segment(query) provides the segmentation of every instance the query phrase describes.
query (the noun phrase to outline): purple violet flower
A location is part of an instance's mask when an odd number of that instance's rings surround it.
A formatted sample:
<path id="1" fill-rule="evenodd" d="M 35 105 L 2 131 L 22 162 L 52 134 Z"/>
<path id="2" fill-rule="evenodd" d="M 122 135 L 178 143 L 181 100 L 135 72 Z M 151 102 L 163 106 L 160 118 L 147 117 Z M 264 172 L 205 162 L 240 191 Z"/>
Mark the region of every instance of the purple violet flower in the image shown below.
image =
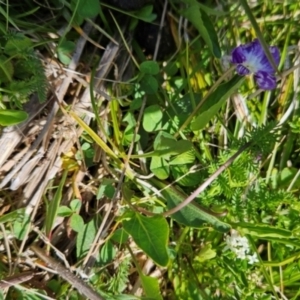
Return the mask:
<path id="1" fill-rule="evenodd" d="M 259 87 L 264 90 L 271 90 L 276 88 L 276 82 L 275 71 L 268 59 L 258 39 L 255 39 L 253 42 L 236 47 L 232 52 L 232 56 L 231 61 L 233 64 L 237 64 L 236 70 L 238 74 L 242 76 L 247 75 L 253 73 L 256 82 Z M 280 52 L 276 46 L 270 46 L 269 48 L 271 55 L 272 55 L 277 66 L 279 65 L 280 57 Z"/>

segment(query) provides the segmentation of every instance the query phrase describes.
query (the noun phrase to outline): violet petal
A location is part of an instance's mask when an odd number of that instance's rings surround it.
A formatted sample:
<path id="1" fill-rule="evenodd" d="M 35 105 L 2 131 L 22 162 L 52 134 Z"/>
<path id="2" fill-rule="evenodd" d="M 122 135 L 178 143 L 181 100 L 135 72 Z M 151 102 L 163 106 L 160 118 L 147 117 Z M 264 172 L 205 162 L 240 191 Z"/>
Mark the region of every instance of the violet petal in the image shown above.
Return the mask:
<path id="1" fill-rule="evenodd" d="M 275 73 L 275 71 L 273 67 L 269 61 L 265 53 L 261 56 L 261 58 L 259 62 L 258 71 L 264 71 L 270 73 Z M 275 63 L 278 67 L 280 60 L 280 55 L 279 51 L 277 47 L 269 47 L 270 52 L 273 57 Z"/>
<path id="2" fill-rule="evenodd" d="M 279 47 L 274 46 L 270 46 L 272 47 L 269 47 L 270 52 L 272 55 L 274 59 L 276 65 L 278 66 L 280 61 L 280 52 L 278 48 Z"/>
<path id="3" fill-rule="evenodd" d="M 252 73 L 256 73 L 261 71 L 273 74 L 275 71 L 268 59 L 263 49 L 263 48 L 258 39 L 255 39 L 253 42 L 236 47 L 232 52 L 232 58 L 231 62 L 237 64 L 241 64 Z M 269 47 L 271 55 L 272 55 L 276 64 L 278 66 L 280 59 L 280 54 L 278 48 L 274 46 Z M 240 67 L 236 71 L 241 75 L 247 75 L 246 71 Z"/>
<path id="4" fill-rule="evenodd" d="M 241 65 L 237 65 L 236 70 L 238 74 L 242 76 L 249 75 L 251 73 L 250 70 L 245 67 L 246 66 Z"/>
<path id="5" fill-rule="evenodd" d="M 253 42 L 236 47 L 232 52 L 232 63 L 235 63 L 239 64 L 253 60 L 256 60 L 256 58 L 261 56 L 263 53 L 262 47 L 257 39 L 256 38 Z"/>
<path id="6" fill-rule="evenodd" d="M 272 74 L 262 71 L 258 71 L 260 72 L 255 73 L 254 77 L 256 82 L 260 89 L 266 90 L 270 90 L 275 89 L 277 84 L 276 81 L 276 77 Z"/>
<path id="7" fill-rule="evenodd" d="M 232 57 L 231 62 L 235 64 L 240 64 L 246 61 L 246 56 L 244 55 L 243 46 L 241 45 L 237 47 L 232 51 Z"/>

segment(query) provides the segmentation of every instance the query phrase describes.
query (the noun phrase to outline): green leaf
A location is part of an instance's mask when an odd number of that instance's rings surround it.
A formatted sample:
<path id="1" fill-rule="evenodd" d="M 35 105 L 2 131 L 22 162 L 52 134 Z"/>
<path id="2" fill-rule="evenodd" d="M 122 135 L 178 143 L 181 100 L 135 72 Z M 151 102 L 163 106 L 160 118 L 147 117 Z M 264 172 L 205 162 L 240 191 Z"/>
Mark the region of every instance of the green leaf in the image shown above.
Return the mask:
<path id="1" fill-rule="evenodd" d="M 113 196 L 115 192 L 115 188 L 113 184 L 115 183 L 115 181 L 109 178 L 104 178 L 102 181 L 102 182 L 98 189 L 96 199 L 98 200 L 102 198 L 104 196 L 108 197 L 108 198 L 112 199 Z"/>
<path id="2" fill-rule="evenodd" d="M 123 139 L 124 145 L 129 145 L 133 142 L 135 143 L 139 141 L 141 136 L 139 134 L 135 134 L 135 128 L 134 128 L 127 126 L 124 131 Z"/>
<path id="3" fill-rule="evenodd" d="M 169 174 L 169 164 L 167 160 L 169 159 L 171 155 L 178 155 L 187 152 L 191 150 L 193 146 L 191 142 L 187 140 L 183 140 L 177 141 L 173 136 L 166 132 L 163 131 L 159 132 L 154 141 L 154 152 L 144 154 L 148 157 L 152 157 L 150 166 L 150 170 L 160 179 L 164 179 L 168 178 Z M 180 160 L 180 158 L 177 159 Z"/>
<path id="4" fill-rule="evenodd" d="M 133 12 L 125 11 L 122 12 L 130 17 L 131 17 L 129 28 L 131 30 L 135 28 L 135 27 L 138 22 L 132 22 L 134 18 L 135 19 L 138 20 L 138 19 L 143 21 L 146 22 L 153 22 L 157 18 L 157 14 L 153 13 L 152 14 L 153 9 L 153 5 L 147 5 L 145 6 L 144 6 L 139 10 Z M 142 1 L 140 0 L 133 0 L 136 1 Z M 131 0 L 129 0 L 133 3 L 135 3 Z"/>
<path id="5" fill-rule="evenodd" d="M 123 220 L 122 222 L 124 230 L 130 234 L 137 245 L 156 263 L 161 266 L 167 266 L 169 261 L 169 257 L 167 249 L 167 245 L 169 237 L 169 229 L 168 224 L 164 217 L 160 216 L 146 217 L 137 213 L 129 212 L 123 216 Z"/>
<path id="6" fill-rule="evenodd" d="M 148 297 L 151 299 L 156 300 L 160 300 L 164 299 L 162 298 L 158 280 L 159 279 L 155 278 L 149 276 L 141 275 L 140 277 L 144 292 L 145 292 L 146 297 Z"/>
<path id="7" fill-rule="evenodd" d="M 3 224 L 7 222 L 13 222 L 18 218 L 22 217 L 24 215 L 25 211 L 24 207 L 19 209 L 15 210 L 9 213 L 5 214 L 1 216 L 0 217 L 0 224 Z"/>
<path id="8" fill-rule="evenodd" d="M 129 236 L 127 232 L 125 232 L 123 228 L 120 228 L 116 230 L 111 237 L 111 240 L 119 244 L 122 244 L 127 242 Z"/>
<path id="9" fill-rule="evenodd" d="M 217 114 L 219 110 L 229 97 L 233 93 L 235 92 L 245 79 L 246 78 L 236 75 L 232 79 L 225 83 L 218 86 L 216 90 L 208 97 L 206 101 L 201 108 L 196 118 L 191 124 L 191 129 L 194 131 L 203 129 L 210 120 Z"/>
<path id="10" fill-rule="evenodd" d="M 76 241 L 76 254 L 78 259 L 83 257 L 86 255 L 92 244 L 96 235 L 96 227 L 95 222 L 96 221 L 92 220 L 91 221 L 84 225 L 80 231 L 78 233 Z"/>
<path id="11" fill-rule="evenodd" d="M 191 149 L 192 143 L 189 141 L 185 140 L 175 141 L 169 140 L 169 144 L 168 147 L 163 148 L 159 146 L 157 150 L 156 148 L 153 152 L 152 156 L 156 156 L 163 157 L 167 159 L 169 159 L 169 156 L 172 155 L 178 155 L 188 151 Z"/>
<path id="12" fill-rule="evenodd" d="M 63 217 L 68 217 L 72 215 L 73 213 L 73 212 L 69 207 L 65 206 L 60 206 L 58 209 L 57 214 L 58 216 Z"/>
<path id="13" fill-rule="evenodd" d="M 171 165 L 184 165 L 188 164 L 193 163 L 195 159 L 195 155 L 193 150 L 188 150 L 190 151 L 187 151 L 178 155 L 168 163 Z"/>
<path id="14" fill-rule="evenodd" d="M 86 151 L 90 149 L 91 148 L 91 144 L 89 143 L 85 143 L 87 142 L 83 143 L 81 147 L 82 151 Z"/>
<path id="15" fill-rule="evenodd" d="M 151 158 L 150 168 L 151 172 L 155 174 L 155 176 L 162 180 L 163 180 L 169 177 L 169 165 L 167 161 L 163 158 L 161 157 L 155 156 Z"/>
<path id="16" fill-rule="evenodd" d="M 84 227 L 84 223 L 83 218 L 79 215 L 77 214 L 73 214 L 70 219 L 70 227 L 76 232 L 81 232 Z"/>
<path id="17" fill-rule="evenodd" d="M 202 248 L 201 249 L 199 253 L 195 258 L 195 260 L 201 262 L 201 263 L 207 260 L 209 260 L 215 257 L 216 257 L 216 251 L 212 249 L 212 245 L 211 244 L 207 244 Z"/>
<path id="18" fill-rule="evenodd" d="M 170 169 L 173 176 L 176 180 L 177 183 L 182 186 L 191 187 L 195 187 L 195 186 L 200 184 L 202 180 L 203 175 L 203 171 L 198 170 L 196 171 L 190 172 L 190 167 L 191 169 L 192 165 L 184 165 L 186 164 L 178 165 L 171 165 L 170 163 Z"/>
<path id="19" fill-rule="evenodd" d="M 144 112 L 143 121 L 143 126 L 145 130 L 145 131 L 150 132 L 156 131 L 161 129 L 162 125 L 162 122 L 163 114 L 160 107 L 157 105 L 153 105 L 148 107 L 147 107 Z"/>
<path id="20" fill-rule="evenodd" d="M 153 13 L 152 14 L 153 9 L 153 5 L 148 5 L 141 8 L 141 9 L 135 12 L 134 11 L 134 16 L 139 19 L 144 21 L 145 22 L 152 22 L 156 19 L 157 15 Z"/>
<path id="21" fill-rule="evenodd" d="M 158 88 L 158 83 L 156 79 L 152 75 L 146 74 L 142 77 L 140 84 L 142 92 L 143 91 L 147 94 L 154 94 L 157 92 Z"/>
<path id="22" fill-rule="evenodd" d="M 24 121 L 28 118 L 28 114 L 26 112 L 17 110 L 0 110 L 0 125 L 3 126 L 9 126 L 14 125 L 20 123 Z"/>
<path id="23" fill-rule="evenodd" d="M 130 111 L 126 113 L 124 119 L 123 117 L 123 121 L 128 123 L 128 126 L 126 127 L 131 128 L 135 128 L 136 124 L 136 120 L 134 114 Z"/>
<path id="24" fill-rule="evenodd" d="M 80 210 L 82 205 L 82 201 L 78 199 L 75 199 L 71 201 L 70 206 L 71 210 L 76 213 L 79 213 Z"/>
<path id="25" fill-rule="evenodd" d="M 116 255 L 116 250 L 112 243 L 108 240 L 101 248 L 100 253 L 100 261 L 102 265 L 110 263 L 114 258 Z"/>
<path id="26" fill-rule="evenodd" d="M 171 145 L 176 142 L 176 139 L 169 133 L 164 131 L 160 131 L 157 135 L 154 141 L 153 146 L 155 150 L 159 150 L 170 149 L 170 145 Z"/>
<path id="27" fill-rule="evenodd" d="M 138 142 L 140 139 L 140 135 L 136 134 L 138 135 L 132 134 L 126 134 L 125 136 L 124 134 L 124 139 L 122 140 L 124 145 L 129 145 L 133 142 L 134 136 L 135 138 L 134 143 Z"/>
<path id="28" fill-rule="evenodd" d="M 233 224 L 231 225 L 235 228 L 242 234 L 248 234 L 262 238 L 283 238 L 292 237 L 292 232 L 288 230 L 263 224 L 253 224 L 249 223 L 239 222 L 240 223 Z"/>
<path id="29" fill-rule="evenodd" d="M 196 0 L 190 0 L 186 3 L 190 4 L 186 9 L 182 11 L 182 15 L 190 21 L 196 28 L 208 46 L 213 55 L 217 58 L 221 58 L 221 50 L 219 45 L 218 38 L 212 23 L 206 13 L 202 10 L 200 8 Z"/>
<path id="30" fill-rule="evenodd" d="M 157 62 L 153 61 L 144 61 L 140 66 L 140 71 L 145 74 L 154 75 L 158 74 L 159 72 L 159 66 Z"/>
<path id="31" fill-rule="evenodd" d="M 230 225 L 222 221 L 217 217 L 207 212 L 194 202 L 192 202 L 174 214 L 171 215 L 171 218 L 175 219 L 179 223 L 183 224 L 186 226 L 198 228 L 203 228 L 205 224 L 211 224 L 216 230 L 224 233 L 229 231 L 231 229 Z M 187 197 L 187 195 L 172 186 L 168 186 L 164 183 L 157 180 L 151 177 L 151 182 L 158 188 L 160 188 L 162 196 L 166 199 L 168 209 L 172 208 L 183 202 Z"/>
<path id="32" fill-rule="evenodd" d="M 20 240 L 23 240 L 26 234 L 26 233 L 31 225 L 30 221 L 31 217 L 31 216 L 25 213 L 23 215 L 15 220 L 13 224 L 13 230 L 16 238 Z"/>
<path id="33" fill-rule="evenodd" d="M 169 134 L 165 132 L 161 131 L 157 136 L 155 139 L 154 144 L 154 150 L 155 148 L 154 155 L 162 156 L 165 155 L 177 155 L 191 150 L 192 148 L 192 144 L 190 141 L 186 140 L 181 140 L 177 141 L 174 137 Z"/>
<path id="34" fill-rule="evenodd" d="M 72 0 L 71 3 L 71 10 L 81 17 L 84 18 L 92 18 L 96 16 L 100 11 L 100 1 L 98 0 Z"/>
<path id="35" fill-rule="evenodd" d="M 75 43 L 71 41 L 62 41 L 59 45 L 57 49 L 57 54 L 59 59 L 62 63 L 67 65 L 69 64 L 71 60 L 72 54 L 75 48 Z"/>
<path id="36" fill-rule="evenodd" d="M 293 167 L 286 167 L 281 170 L 278 175 L 279 186 L 280 188 L 287 187 L 291 184 L 291 182 L 296 176 L 299 170 L 297 168 Z M 293 188 L 295 189 L 300 187 L 300 179 L 298 176 L 295 182 L 294 181 Z"/>

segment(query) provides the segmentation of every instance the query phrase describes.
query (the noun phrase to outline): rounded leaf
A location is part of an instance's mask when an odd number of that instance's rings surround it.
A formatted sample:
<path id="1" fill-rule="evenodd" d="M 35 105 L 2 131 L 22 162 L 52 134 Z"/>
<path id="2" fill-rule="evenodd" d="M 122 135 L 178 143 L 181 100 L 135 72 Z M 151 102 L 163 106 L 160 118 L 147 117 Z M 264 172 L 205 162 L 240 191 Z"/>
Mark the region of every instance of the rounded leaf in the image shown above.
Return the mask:
<path id="1" fill-rule="evenodd" d="M 150 132 L 156 131 L 161 129 L 162 125 L 162 122 L 163 114 L 160 107 L 157 105 L 153 105 L 148 107 L 147 107 L 144 112 L 143 122 L 143 126 L 145 130 L 145 131 Z"/>
<path id="2" fill-rule="evenodd" d="M 153 61 L 144 61 L 140 66 L 140 71 L 145 74 L 154 75 L 158 74 L 159 72 L 159 66 L 157 62 Z"/>

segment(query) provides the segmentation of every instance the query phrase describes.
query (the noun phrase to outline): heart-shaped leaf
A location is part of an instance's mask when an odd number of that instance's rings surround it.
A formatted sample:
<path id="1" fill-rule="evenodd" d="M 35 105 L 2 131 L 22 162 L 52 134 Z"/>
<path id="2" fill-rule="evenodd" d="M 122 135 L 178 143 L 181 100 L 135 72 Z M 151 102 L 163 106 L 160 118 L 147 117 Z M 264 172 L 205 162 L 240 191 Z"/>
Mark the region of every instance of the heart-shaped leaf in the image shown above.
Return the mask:
<path id="1" fill-rule="evenodd" d="M 160 216 L 146 217 L 137 213 L 129 212 L 125 216 L 122 222 L 124 230 L 131 235 L 136 244 L 156 263 L 161 266 L 166 266 L 169 261 L 169 256 L 167 250 L 167 246 L 169 235 L 169 229 L 168 224 L 164 217 Z"/>

